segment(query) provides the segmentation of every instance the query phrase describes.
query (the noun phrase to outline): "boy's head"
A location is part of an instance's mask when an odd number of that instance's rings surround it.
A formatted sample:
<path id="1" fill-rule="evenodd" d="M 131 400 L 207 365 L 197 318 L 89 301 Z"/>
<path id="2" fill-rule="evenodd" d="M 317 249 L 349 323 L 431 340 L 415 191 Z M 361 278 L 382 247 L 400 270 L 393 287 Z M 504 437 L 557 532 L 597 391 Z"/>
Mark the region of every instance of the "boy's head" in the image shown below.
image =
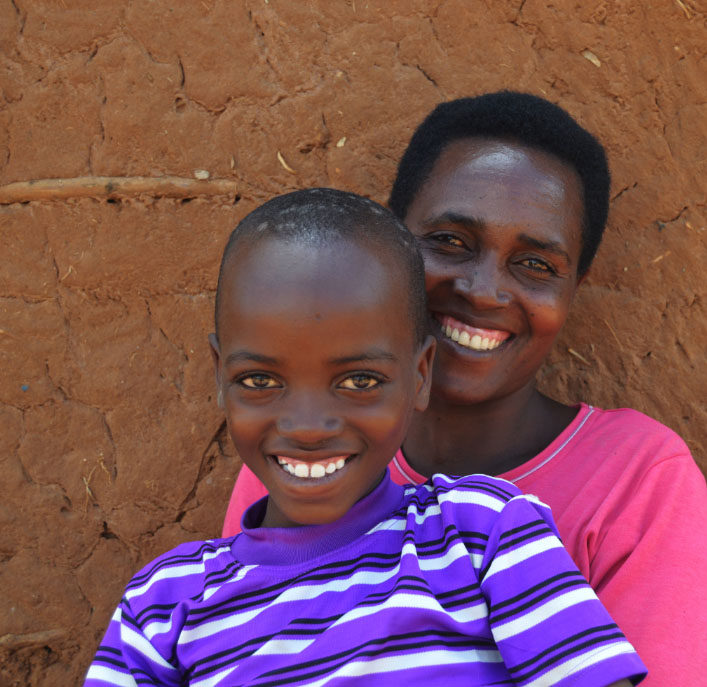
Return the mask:
<path id="1" fill-rule="evenodd" d="M 248 215 L 233 232 L 224 251 L 216 299 L 216 335 L 211 337 L 217 380 L 223 398 L 230 434 L 242 459 L 268 488 L 270 496 L 263 524 L 269 526 L 324 523 L 338 519 L 377 484 L 387 464 L 403 440 L 413 411 L 426 406 L 434 344 L 427 332 L 423 266 L 413 238 L 396 218 L 377 204 L 356 195 L 330 189 L 310 189 L 275 198 Z"/>

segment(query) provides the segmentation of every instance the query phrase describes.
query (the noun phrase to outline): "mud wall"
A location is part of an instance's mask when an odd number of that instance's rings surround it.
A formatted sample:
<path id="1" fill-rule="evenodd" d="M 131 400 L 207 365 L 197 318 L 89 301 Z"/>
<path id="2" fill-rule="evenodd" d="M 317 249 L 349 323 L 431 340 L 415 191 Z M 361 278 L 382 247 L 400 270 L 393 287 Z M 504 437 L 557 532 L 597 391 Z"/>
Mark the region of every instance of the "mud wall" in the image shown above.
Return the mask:
<path id="1" fill-rule="evenodd" d="M 542 385 L 560 400 L 637 407 L 682 433 L 704 468 L 707 437 L 706 309 L 707 37 L 705 14 L 693 0 L 638 2 L 515 0 L 501 1 L 253 0 L 0 0 L 0 476 L 0 685 L 71 685 L 79 682 L 129 575 L 152 557 L 181 541 L 217 535 L 239 462 L 227 444 L 215 399 L 207 345 L 218 260 L 227 233 L 248 210 L 276 193 L 312 185 L 336 185 L 385 201 L 396 163 L 414 126 L 440 100 L 507 87 L 537 92 L 561 104 L 605 141 L 614 173 L 610 227 L 592 274 L 581 289 L 572 316 L 542 375 Z M 83 177 L 132 177 L 121 182 Z"/>

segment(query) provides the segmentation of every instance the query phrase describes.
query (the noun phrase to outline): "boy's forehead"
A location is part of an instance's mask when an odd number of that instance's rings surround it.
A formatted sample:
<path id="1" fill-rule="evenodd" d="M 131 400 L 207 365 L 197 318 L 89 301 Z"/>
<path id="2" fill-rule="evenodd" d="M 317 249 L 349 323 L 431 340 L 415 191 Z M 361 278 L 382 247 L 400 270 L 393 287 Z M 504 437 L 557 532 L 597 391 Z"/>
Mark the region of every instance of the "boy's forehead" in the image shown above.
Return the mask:
<path id="1" fill-rule="evenodd" d="M 369 244 L 341 239 L 324 243 L 305 241 L 290 241 L 267 237 L 237 247 L 224 267 L 222 301 L 222 313 L 225 318 L 229 313 L 240 316 L 263 313 L 266 307 L 279 310 L 317 308 L 332 310 L 338 308 L 362 308 L 400 309 L 401 299 L 405 299 L 405 279 L 401 279 L 400 267 L 396 262 L 391 251 L 382 249 L 382 245 Z"/>

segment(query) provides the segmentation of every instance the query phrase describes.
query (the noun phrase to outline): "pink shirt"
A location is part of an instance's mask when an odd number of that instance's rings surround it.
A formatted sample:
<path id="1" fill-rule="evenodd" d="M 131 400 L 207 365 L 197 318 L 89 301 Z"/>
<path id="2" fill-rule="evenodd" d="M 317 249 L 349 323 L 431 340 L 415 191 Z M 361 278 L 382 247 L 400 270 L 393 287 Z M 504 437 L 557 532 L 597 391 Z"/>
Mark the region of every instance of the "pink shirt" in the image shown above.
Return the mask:
<path id="1" fill-rule="evenodd" d="M 647 687 L 672 687 L 704 684 L 707 674 L 707 486 L 685 443 L 670 429 L 634 410 L 624 409 L 606 411 L 582 404 L 574 421 L 540 454 L 513 470 L 500 475 L 550 505 L 564 543 L 575 562 L 648 667 L 650 676 L 641 684 Z M 245 509 L 267 491 L 245 465 L 239 474 L 224 523 L 223 534 L 228 537 L 240 531 L 240 519 Z M 391 477 L 399 484 L 425 482 L 425 478 L 414 471 L 399 451 L 390 464 Z"/>

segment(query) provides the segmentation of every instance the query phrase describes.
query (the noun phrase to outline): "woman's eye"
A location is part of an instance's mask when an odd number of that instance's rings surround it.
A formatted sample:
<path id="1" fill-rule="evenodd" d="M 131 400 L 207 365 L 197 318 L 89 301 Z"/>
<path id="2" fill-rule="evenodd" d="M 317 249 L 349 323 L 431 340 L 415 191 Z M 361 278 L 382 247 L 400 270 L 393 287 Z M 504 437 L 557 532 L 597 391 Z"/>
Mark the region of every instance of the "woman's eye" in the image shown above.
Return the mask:
<path id="1" fill-rule="evenodd" d="M 464 242 L 456 236 L 451 234 L 436 234 L 431 237 L 433 241 L 447 245 L 462 248 L 465 246 Z"/>
<path id="2" fill-rule="evenodd" d="M 254 389 L 280 388 L 280 384 L 274 379 L 268 375 L 258 373 L 260 374 L 252 374 L 241 378 L 237 381 L 244 387 Z"/>
<path id="3" fill-rule="evenodd" d="M 519 263 L 533 270 L 537 271 L 550 273 L 553 272 L 552 268 L 547 263 L 542 260 L 535 258 L 527 258 L 523 260 Z"/>
<path id="4" fill-rule="evenodd" d="M 368 390 L 380 385 L 381 380 L 371 375 L 365 374 L 356 374 L 344 379 L 339 385 L 340 388 L 351 390 Z"/>

